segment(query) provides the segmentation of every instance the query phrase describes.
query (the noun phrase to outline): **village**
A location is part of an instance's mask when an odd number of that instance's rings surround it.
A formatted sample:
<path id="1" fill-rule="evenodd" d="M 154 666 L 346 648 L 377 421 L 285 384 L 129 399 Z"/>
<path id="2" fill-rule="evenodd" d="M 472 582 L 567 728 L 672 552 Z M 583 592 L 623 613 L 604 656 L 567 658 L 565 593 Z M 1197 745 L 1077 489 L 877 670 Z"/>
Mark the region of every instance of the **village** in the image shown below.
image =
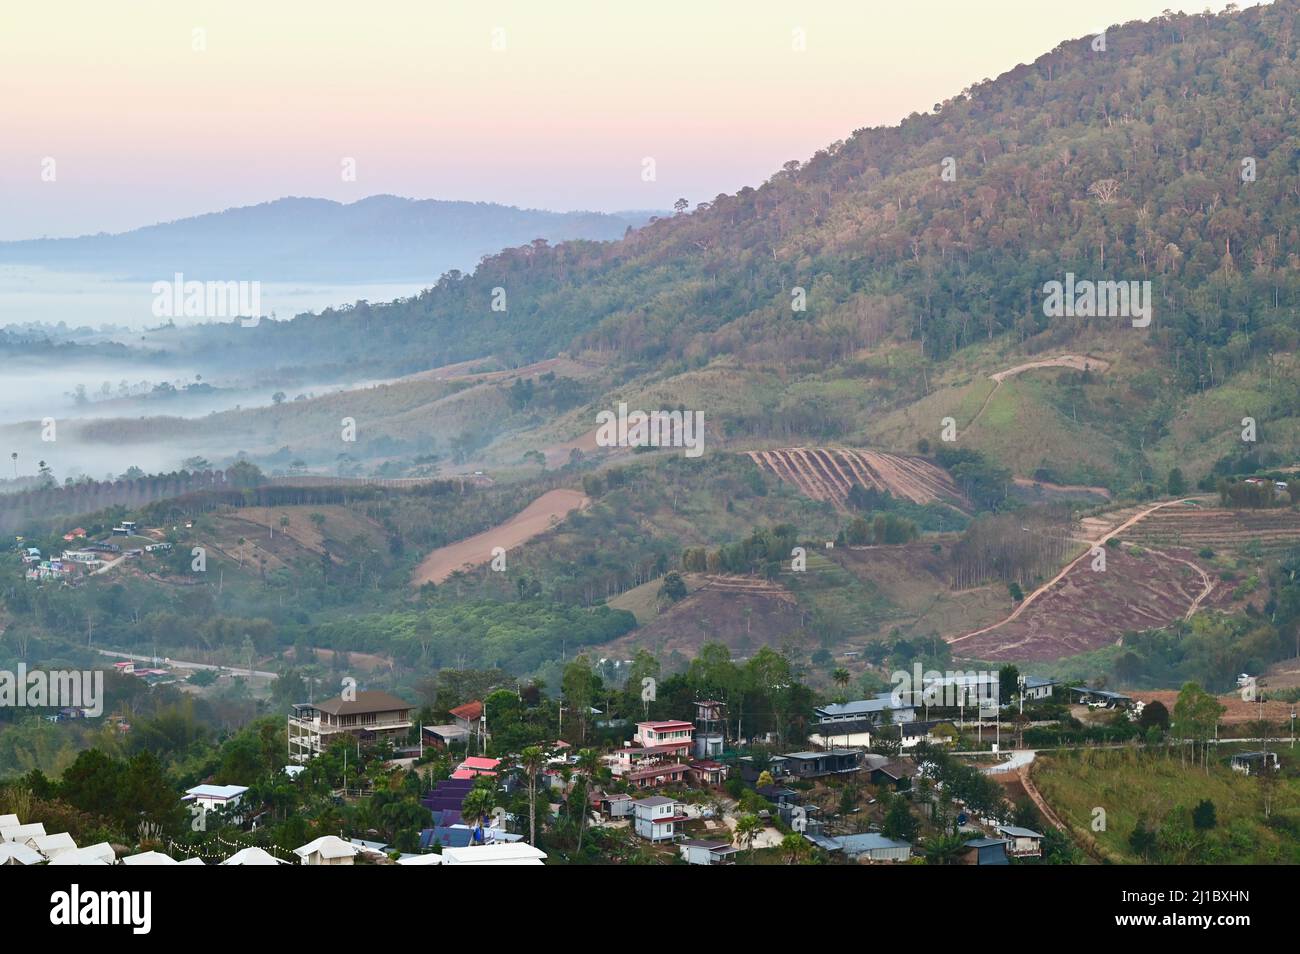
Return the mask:
<path id="1" fill-rule="evenodd" d="M 1004 702 L 996 672 L 936 674 L 913 690 L 815 706 L 805 749 L 784 750 L 771 738 L 736 740 L 725 702 L 700 698 L 687 719 L 646 719 L 629 723 L 631 738 L 599 752 L 560 740 L 497 756 L 486 703 L 478 699 L 452 708 L 446 724 L 422 724 L 415 706 L 385 691 L 365 690 L 293 707 L 284 724 L 286 744 L 275 785 L 296 785 L 322 756 L 343 757 L 344 771 L 335 801 L 364 802 L 383 786 L 383 777 L 416 779 L 423 824 L 399 838 L 406 850 L 370 831 L 321 835 L 289 850 L 253 843 L 265 821 L 266 779 L 193 785 L 179 799 L 194 832 L 213 833 L 201 846 L 142 836 L 138 852 L 104 842 L 79 847 L 70 835 L 12 814 L 0 816 L 0 863 L 16 865 L 300 864 L 541 864 L 548 858 L 535 833 L 579 797 L 585 811 L 578 825 L 644 863 L 728 865 L 761 857 L 780 863 L 808 863 L 1002 865 L 1041 862 L 1046 850 L 1069 851 L 1063 828 L 1035 795 L 1026 770 L 1035 753 L 1017 746 L 1017 733 L 1053 722 L 1065 694 L 1076 705 L 1126 723 L 1141 718 L 1142 703 L 1122 693 L 1057 685 L 1049 680 L 1020 676 L 1016 691 Z M 167 672 L 126 660 L 113 666 L 120 673 L 159 679 Z M 502 808 L 513 797 L 526 797 L 534 818 Z M 1251 758 L 1234 758 L 1233 769 L 1250 772 Z M 361 767 L 373 755 L 381 759 L 381 773 Z"/>

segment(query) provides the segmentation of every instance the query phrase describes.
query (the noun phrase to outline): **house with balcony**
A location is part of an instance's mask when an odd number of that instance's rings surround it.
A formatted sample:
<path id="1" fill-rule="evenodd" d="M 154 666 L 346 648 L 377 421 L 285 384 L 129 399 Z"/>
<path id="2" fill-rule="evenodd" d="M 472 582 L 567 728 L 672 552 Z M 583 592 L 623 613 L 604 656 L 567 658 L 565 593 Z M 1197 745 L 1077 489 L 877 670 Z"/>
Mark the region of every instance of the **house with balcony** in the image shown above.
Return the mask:
<path id="1" fill-rule="evenodd" d="M 355 739 L 358 743 L 373 744 L 388 741 L 396 745 L 404 742 L 412 726 L 413 705 L 381 690 L 356 692 L 353 699 L 335 698 L 318 703 L 295 704 L 287 719 L 288 755 L 291 762 L 305 762 L 325 751 L 334 740 L 346 736 Z"/>
<path id="2" fill-rule="evenodd" d="M 1014 826 L 1000 826 L 996 828 L 997 833 L 1007 839 L 1006 852 L 1010 857 L 1041 857 L 1043 835 L 1030 829 Z"/>
<path id="3" fill-rule="evenodd" d="M 647 749 L 658 749 L 685 757 L 690 756 L 695 727 L 693 723 L 679 720 L 637 722 L 633 740 L 634 744 Z"/>
<path id="4" fill-rule="evenodd" d="M 808 751 L 782 754 L 790 776 L 796 778 L 814 778 L 835 775 L 856 773 L 860 767 L 861 751 L 854 749 L 831 749 L 824 751 Z"/>
<path id="5" fill-rule="evenodd" d="M 680 825 L 687 820 L 682 805 L 674 799 L 661 796 L 654 796 L 633 801 L 633 826 L 637 835 L 652 842 L 672 841 Z"/>

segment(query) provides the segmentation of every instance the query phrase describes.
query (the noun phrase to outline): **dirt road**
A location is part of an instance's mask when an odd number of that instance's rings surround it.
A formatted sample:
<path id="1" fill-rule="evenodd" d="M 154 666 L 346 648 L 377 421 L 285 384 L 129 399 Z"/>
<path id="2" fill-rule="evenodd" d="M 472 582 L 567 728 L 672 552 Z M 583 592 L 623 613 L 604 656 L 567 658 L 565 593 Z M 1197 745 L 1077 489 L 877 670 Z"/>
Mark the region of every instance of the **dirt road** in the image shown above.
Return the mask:
<path id="1" fill-rule="evenodd" d="M 994 386 L 976 414 L 966 426 L 968 428 L 976 423 L 985 411 L 1005 380 L 1027 371 L 1041 368 L 1056 367 L 1072 368 L 1076 370 L 1092 370 L 1107 371 L 1110 366 L 1109 362 L 1087 356 L 1071 355 L 1063 355 L 1058 357 L 1029 362 L 989 375 L 990 380 L 995 381 Z"/>
<path id="2" fill-rule="evenodd" d="M 1107 541 L 1121 533 L 1151 514 L 1165 507 L 1182 503 L 1181 499 L 1163 502 L 1144 509 L 1090 543 L 1076 558 L 1069 563 L 1053 578 L 1027 595 L 1009 616 L 999 622 L 975 631 L 947 640 L 952 644 L 992 631 L 1018 618 L 1035 600 L 1054 587 L 1083 560 L 1089 557 L 1093 547 L 1104 547 Z M 1192 606 L 1198 606 L 1204 595 Z"/>
<path id="3" fill-rule="evenodd" d="M 511 519 L 489 530 L 433 551 L 417 567 L 411 581 L 413 586 L 419 586 L 427 582 L 441 583 L 459 569 L 481 565 L 491 560 L 493 547 L 502 547 L 507 551 L 544 532 L 575 509 L 584 508 L 590 503 L 589 499 L 579 491 L 568 489 L 556 489 L 541 495 Z"/>

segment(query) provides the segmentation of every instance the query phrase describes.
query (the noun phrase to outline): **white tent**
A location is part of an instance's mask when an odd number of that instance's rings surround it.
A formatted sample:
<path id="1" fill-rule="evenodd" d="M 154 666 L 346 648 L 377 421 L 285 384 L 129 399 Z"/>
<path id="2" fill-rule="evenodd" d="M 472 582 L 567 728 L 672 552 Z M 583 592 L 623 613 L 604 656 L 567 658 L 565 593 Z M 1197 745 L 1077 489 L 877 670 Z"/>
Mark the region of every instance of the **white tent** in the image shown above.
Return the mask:
<path id="1" fill-rule="evenodd" d="M 399 865 L 416 866 L 441 865 L 443 862 L 442 856 L 434 853 L 399 857 L 395 863 Z"/>
<path id="2" fill-rule="evenodd" d="M 157 851 L 148 851 L 125 857 L 120 862 L 125 865 L 140 866 L 162 866 L 179 864 L 176 860 L 165 854 Z"/>
<path id="3" fill-rule="evenodd" d="M 0 842 L 25 842 L 30 838 L 47 835 L 43 823 L 32 823 L 24 825 L 14 825 L 0 828 Z"/>
<path id="4" fill-rule="evenodd" d="M 349 843 L 336 836 L 326 835 L 294 850 L 301 860 L 301 864 L 314 865 L 329 865 L 352 864 L 354 857 L 362 851 L 359 847 Z"/>
<path id="5" fill-rule="evenodd" d="M 470 846 L 459 848 L 447 848 L 442 852 L 443 864 L 541 865 L 546 853 L 526 843 L 499 843 L 479 846 Z"/>
<path id="6" fill-rule="evenodd" d="M 240 850 L 220 864 L 225 865 L 275 865 L 288 863 L 275 858 L 260 847 L 249 847 Z"/>
<path id="7" fill-rule="evenodd" d="M 24 844 L 14 842 L 0 844 L 0 866 L 9 865 L 26 865 L 39 864 L 45 860 L 41 854 Z"/>
<path id="8" fill-rule="evenodd" d="M 62 852 L 49 862 L 50 866 L 61 865 L 111 865 L 115 863 L 115 854 L 112 848 L 108 843 L 104 842 L 90 846 Z"/>
<path id="9" fill-rule="evenodd" d="M 35 836 L 26 840 L 26 844 L 43 855 L 50 860 L 67 851 L 77 850 L 78 846 L 69 834 L 65 832 L 60 832 L 51 835 Z"/>
<path id="10" fill-rule="evenodd" d="M 0 814 L 0 829 L 11 827 L 15 827 L 21 824 L 20 820 L 16 814 Z"/>

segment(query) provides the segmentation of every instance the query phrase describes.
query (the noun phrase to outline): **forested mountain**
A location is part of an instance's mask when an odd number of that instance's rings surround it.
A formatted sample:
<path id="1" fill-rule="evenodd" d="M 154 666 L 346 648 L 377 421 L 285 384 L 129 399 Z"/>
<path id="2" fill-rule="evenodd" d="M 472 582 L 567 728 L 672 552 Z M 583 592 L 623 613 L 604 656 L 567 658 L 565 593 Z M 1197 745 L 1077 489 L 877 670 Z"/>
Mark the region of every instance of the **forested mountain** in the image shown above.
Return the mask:
<path id="1" fill-rule="evenodd" d="M 113 235 L 103 234 L 74 238 L 0 242 L 0 263 L 34 265 L 157 280 L 179 271 L 194 280 L 319 281 L 331 282 L 429 280 L 452 268 L 471 268 L 484 255 L 543 236 L 550 240 L 619 238 L 650 216 L 530 210 L 490 203 L 407 199 L 390 195 L 377 195 L 346 204 L 324 199 L 292 197 L 164 223 Z"/>
<path id="2" fill-rule="evenodd" d="M 895 127 L 862 129 L 802 162 L 792 160 L 761 186 L 699 203 L 694 211 L 658 221 L 618 242 L 534 243 L 494 254 L 471 275 L 452 272 L 419 297 L 383 306 L 368 305 L 257 329 L 244 346 L 273 339 L 280 355 L 328 348 L 362 357 L 421 354 L 429 366 L 491 353 L 520 361 L 587 347 L 629 362 L 702 364 L 723 353 L 758 359 L 834 359 L 890 336 L 917 340 L 936 358 L 976 341 L 1010 333 L 1022 340 L 1044 329 L 1042 284 L 1071 272 L 1094 279 L 1151 280 L 1156 298 L 1153 323 L 1141 333 L 1162 349 L 1187 387 L 1211 386 L 1259 352 L 1293 347 L 1300 262 L 1300 138 L 1297 118 L 1296 1 L 1279 2 L 1223 15 L 1171 15 L 1109 29 L 1102 51 L 1092 36 L 1066 42 L 1034 61 L 970 88 Z M 807 290 L 807 311 L 791 311 L 793 289 Z M 494 288 L 504 289 L 506 310 L 493 310 Z"/>

